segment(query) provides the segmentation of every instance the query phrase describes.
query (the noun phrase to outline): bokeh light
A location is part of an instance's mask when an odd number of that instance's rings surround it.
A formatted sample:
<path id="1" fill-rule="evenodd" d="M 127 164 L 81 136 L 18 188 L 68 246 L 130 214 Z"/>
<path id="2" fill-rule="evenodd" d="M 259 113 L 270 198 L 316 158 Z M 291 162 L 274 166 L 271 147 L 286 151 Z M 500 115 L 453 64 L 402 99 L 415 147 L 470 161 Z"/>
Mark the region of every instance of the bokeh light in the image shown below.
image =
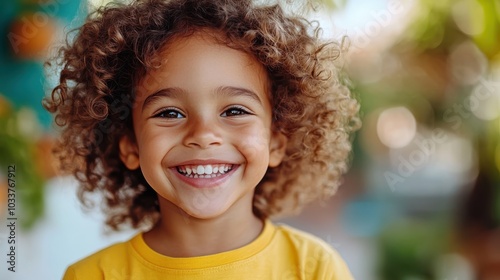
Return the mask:
<path id="1" fill-rule="evenodd" d="M 390 148 L 400 148 L 408 145 L 415 136 L 417 127 L 416 120 L 411 111 L 404 107 L 395 107 L 384 110 L 379 116 L 377 123 L 377 133 L 381 142 Z"/>

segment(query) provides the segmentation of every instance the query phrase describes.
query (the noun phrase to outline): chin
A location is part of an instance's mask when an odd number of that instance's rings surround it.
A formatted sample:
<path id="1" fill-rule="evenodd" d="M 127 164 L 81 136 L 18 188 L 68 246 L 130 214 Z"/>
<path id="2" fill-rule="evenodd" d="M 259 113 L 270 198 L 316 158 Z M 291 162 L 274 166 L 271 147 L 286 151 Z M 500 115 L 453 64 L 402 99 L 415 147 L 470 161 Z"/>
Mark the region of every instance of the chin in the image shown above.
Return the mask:
<path id="1" fill-rule="evenodd" d="M 224 215 L 225 212 L 226 214 L 227 209 L 220 209 L 219 207 L 215 208 L 208 207 L 206 208 L 186 209 L 183 209 L 185 213 L 189 216 L 196 219 L 203 220 L 209 220 L 217 218 Z"/>

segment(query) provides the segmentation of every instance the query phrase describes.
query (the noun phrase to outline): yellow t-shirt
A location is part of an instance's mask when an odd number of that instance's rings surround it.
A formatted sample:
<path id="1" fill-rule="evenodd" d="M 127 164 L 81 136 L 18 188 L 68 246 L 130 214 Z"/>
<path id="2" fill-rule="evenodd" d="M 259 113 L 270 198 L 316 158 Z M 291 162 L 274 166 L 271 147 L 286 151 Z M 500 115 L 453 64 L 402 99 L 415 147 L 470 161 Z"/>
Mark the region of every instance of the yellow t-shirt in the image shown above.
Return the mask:
<path id="1" fill-rule="evenodd" d="M 349 280 L 353 279 L 346 265 L 337 252 L 323 241 L 311 235 L 284 225 L 274 225 L 271 221 L 266 221 L 262 233 L 253 241 L 249 244 L 234 250 L 206 256 L 183 258 L 174 258 L 162 255 L 154 251 L 144 242 L 142 234 L 138 234 L 129 241 L 116 244 L 102 250 L 72 265 L 67 269 L 63 279 L 68 280 L 78 279 L 85 280 L 96 280 L 103 279 L 112 280 L 175 279 L 188 280 L 207 279 L 228 280 L 282 279 L 286 280 L 307 279 Z"/>

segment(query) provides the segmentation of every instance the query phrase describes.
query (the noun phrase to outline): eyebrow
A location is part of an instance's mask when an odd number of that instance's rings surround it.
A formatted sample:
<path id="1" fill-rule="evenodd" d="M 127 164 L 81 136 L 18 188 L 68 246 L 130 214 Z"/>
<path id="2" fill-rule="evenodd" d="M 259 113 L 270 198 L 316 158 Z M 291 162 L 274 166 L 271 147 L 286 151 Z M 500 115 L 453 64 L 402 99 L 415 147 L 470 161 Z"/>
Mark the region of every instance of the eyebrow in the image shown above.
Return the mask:
<path id="1" fill-rule="evenodd" d="M 220 94 L 225 97 L 240 96 L 244 96 L 249 97 L 253 99 L 262 105 L 262 101 L 257 94 L 253 91 L 249 89 L 240 87 L 226 86 L 221 86 L 223 87 L 218 87 L 215 92 L 219 93 Z"/>
<path id="2" fill-rule="evenodd" d="M 157 100 L 163 98 L 175 98 L 184 93 L 186 92 L 183 89 L 175 87 L 170 87 L 172 88 L 167 88 L 161 89 L 150 95 L 145 99 L 143 104 L 142 107 L 142 111 L 153 103 Z"/>
<path id="3" fill-rule="evenodd" d="M 214 92 L 224 97 L 244 96 L 253 99 L 262 105 L 262 101 L 257 94 L 253 91 L 249 89 L 241 87 L 227 86 L 222 86 L 217 88 L 216 88 Z M 161 89 L 150 95 L 146 98 L 142 106 L 142 111 L 153 103 L 157 100 L 163 98 L 176 98 L 181 95 L 186 93 L 186 91 L 180 88 L 176 87 L 167 88 Z"/>

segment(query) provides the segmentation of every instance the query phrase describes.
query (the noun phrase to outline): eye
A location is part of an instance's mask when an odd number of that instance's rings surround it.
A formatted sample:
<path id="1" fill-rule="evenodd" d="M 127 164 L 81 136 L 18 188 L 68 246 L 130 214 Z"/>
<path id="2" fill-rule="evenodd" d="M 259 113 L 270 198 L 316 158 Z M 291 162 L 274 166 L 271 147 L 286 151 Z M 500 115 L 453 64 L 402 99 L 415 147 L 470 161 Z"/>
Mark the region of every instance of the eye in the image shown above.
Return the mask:
<path id="1" fill-rule="evenodd" d="M 222 113 L 221 116 L 226 117 L 237 116 L 251 114 L 247 110 L 241 107 L 237 107 L 235 106 L 229 108 Z"/>
<path id="2" fill-rule="evenodd" d="M 162 118 L 173 119 L 184 118 L 185 116 L 177 110 L 173 109 L 165 109 L 161 111 L 153 116 L 155 118 Z"/>

